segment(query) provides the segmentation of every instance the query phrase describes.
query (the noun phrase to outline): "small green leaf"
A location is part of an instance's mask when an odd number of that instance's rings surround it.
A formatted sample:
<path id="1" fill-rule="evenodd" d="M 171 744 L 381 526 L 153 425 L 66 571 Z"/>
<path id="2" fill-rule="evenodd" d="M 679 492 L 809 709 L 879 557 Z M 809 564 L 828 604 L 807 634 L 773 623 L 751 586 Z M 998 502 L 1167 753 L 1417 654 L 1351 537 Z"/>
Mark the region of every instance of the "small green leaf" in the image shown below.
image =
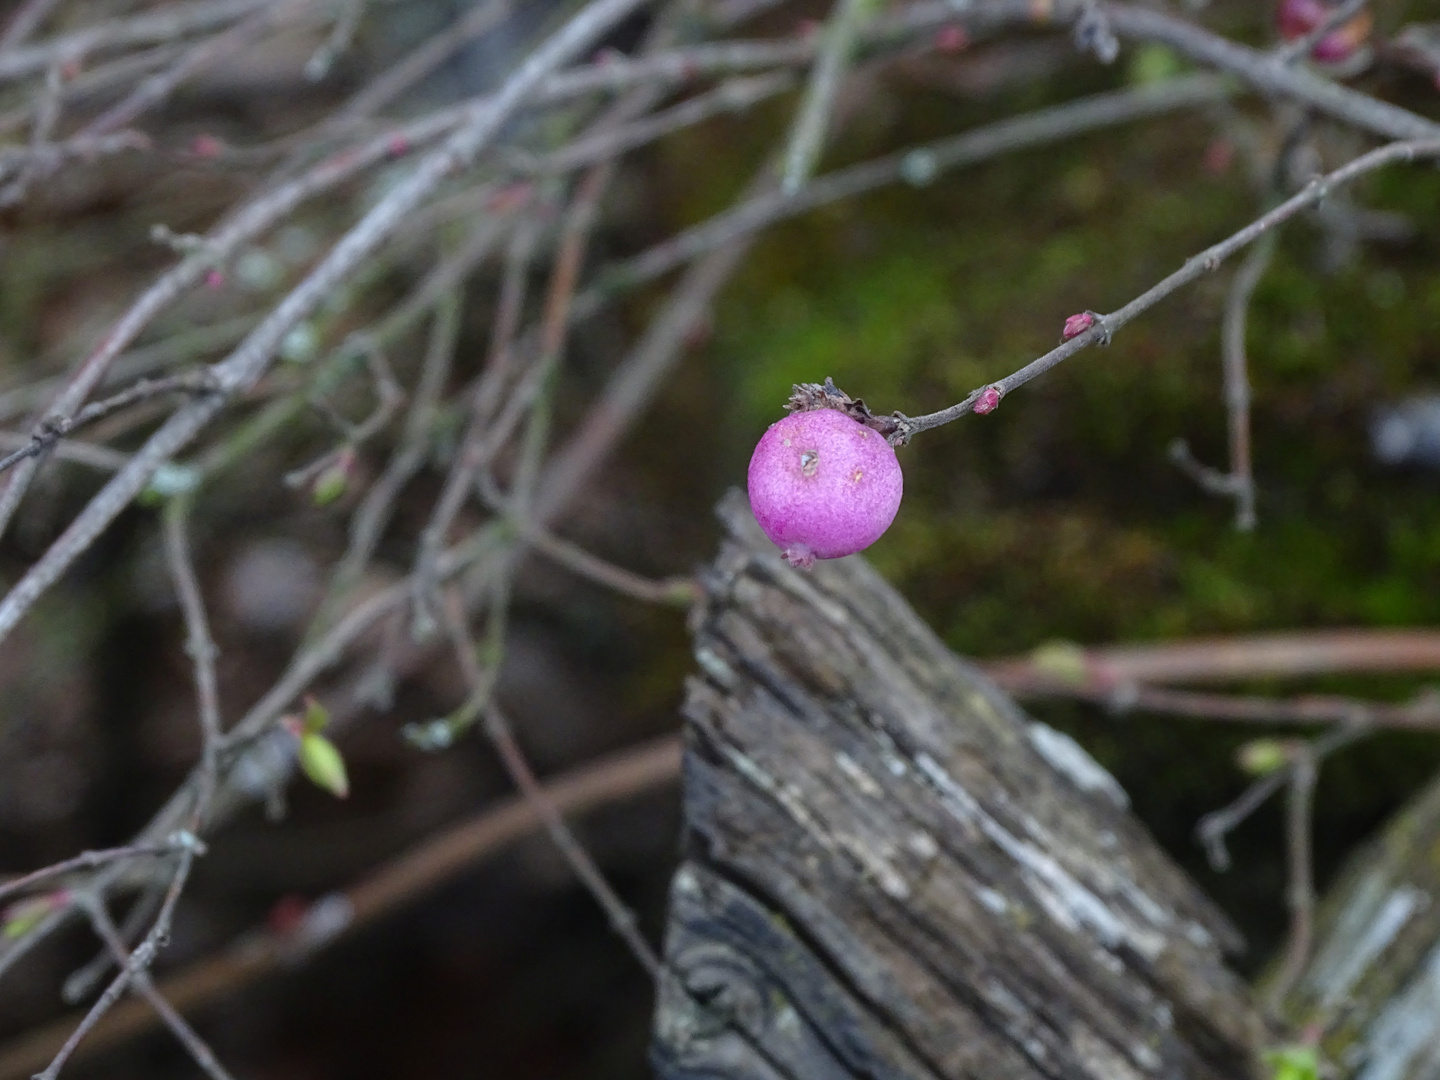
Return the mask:
<path id="1" fill-rule="evenodd" d="M 1136 85 L 1146 85 L 1162 82 L 1176 77 L 1183 70 L 1181 62 L 1176 53 L 1163 45 L 1151 43 L 1142 47 L 1135 52 L 1128 67 L 1127 76 L 1129 83 Z"/>
<path id="2" fill-rule="evenodd" d="M 1245 743 L 1238 750 L 1236 760 L 1240 769 L 1249 775 L 1258 777 L 1272 773 L 1286 764 L 1288 757 L 1284 744 L 1276 739 L 1259 739 Z"/>
<path id="3" fill-rule="evenodd" d="M 314 732 L 307 732 L 301 735 L 299 742 L 299 760 L 302 770 L 309 779 L 319 787 L 340 798 L 348 797 L 349 783 L 343 758 L 335 745 L 322 735 Z"/>
<path id="4" fill-rule="evenodd" d="M 314 734 L 320 732 L 328 725 L 329 717 L 328 711 L 314 696 L 307 696 L 305 700 L 306 710 L 300 725 L 302 734 Z"/>
<path id="5" fill-rule="evenodd" d="M 1041 645 L 1031 652 L 1031 663 L 1040 674 L 1066 683 L 1083 684 L 1088 680 L 1088 669 L 1084 649 L 1072 642 L 1056 641 Z"/>
<path id="6" fill-rule="evenodd" d="M 332 466 L 325 470 L 316 478 L 312 490 L 314 504 L 318 507 L 324 507 L 334 502 L 343 496 L 348 488 L 348 476 L 346 471 L 338 466 Z"/>
<path id="7" fill-rule="evenodd" d="M 25 935 L 42 921 L 49 914 L 66 906 L 69 902 L 69 893 L 62 891 L 29 898 L 18 902 L 6 908 L 0 918 L 3 922 L 3 936 L 8 939 L 17 939 Z"/>
<path id="8" fill-rule="evenodd" d="M 1319 1080 L 1319 1058 L 1315 1048 L 1306 1046 L 1289 1046 L 1270 1051 L 1264 1055 L 1265 1063 L 1271 1067 L 1271 1080 Z"/>

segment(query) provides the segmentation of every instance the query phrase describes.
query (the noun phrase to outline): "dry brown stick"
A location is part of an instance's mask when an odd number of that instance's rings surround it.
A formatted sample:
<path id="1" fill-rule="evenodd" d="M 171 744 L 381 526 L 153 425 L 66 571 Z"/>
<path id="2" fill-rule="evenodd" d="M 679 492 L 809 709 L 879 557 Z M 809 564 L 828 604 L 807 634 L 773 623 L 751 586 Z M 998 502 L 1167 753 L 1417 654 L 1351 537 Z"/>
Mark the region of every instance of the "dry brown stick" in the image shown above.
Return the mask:
<path id="1" fill-rule="evenodd" d="M 435 588 L 437 558 L 453 521 L 511 427 L 531 402 L 520 387 L 515 388 L 503 415 L 496 421 L 494 410 L 513 364 L 514 340 L 523 306 L 525 291 L 524 273 L 530 257 L 532 237 L 522 237 L 526 246 L 517 250 L 504 282 L 487 371 L 477 385 L 466 434 L 422 537 L 416 562 L 415 625 L 418 633 L 425 635 L 434 622 L 430 608 Z M 592 167 L 578 185 L 563 226 L 541 324 L 539 353 L 528 369 L 543 379 L 558 361 L 569 326 L 569 312 L 600 201 L 614 174 L 612 163 L 606 162 Z M 598 125 L 602 130 L 615 122 L 615 112 L 631 108 L 624 102 Z"/>
<path id="2" fill-rule="evenodd" d="M 1079 681 L 1104 688 L 1126 683 L 1151 684 L 1209 684 L 1273 678 L 1293 679 L 1326 674 L 1423 672 L 1440 670 L 1440 631 L 1420 629 L 1385 630 L 1340 629 L 1194 639 L 1164 644 L 1065 648 L 1065 667 L 1073 666 Z M 988 675 L 1005 689 L 1018 693 L 1038 678 L 1053 678 L 1042 655 L 979 661 Z"/>
<path id="3" fill-rule="evenodd" d="M 1392 705 L 1333 695 L 1309 695 L 1285 699 L 1176 690 L 1129 683 L 1100 687 L 1072 684 L 1056 679 L 1011 690 L 1019 699 L 1066 698 L 1094 703 L 1116 712 L 1142 711 L 1197 719 L 1273 725 L 1304 725 L 1342 723 L 1362 723 L 1375 728 L 1432 731 L 1440 730 L 1440 701 L 1433 695 L 1423 695 L 1408 704 Z"/>
<path id="4" fill-rule="evenodd" d="M 402 855 L 372 871 L 342 893 L 351 914 L 341 933 L 347 936 L 400 909 L 543 827 L 533 807 L 517 794 L 428 839 Z M 675 782 L 680 772 L 679 736 L 669 736 L 607 756 L 556 776 L 542 784 L 546 796 L 560 813 L 581 815 Z M 241 936 L 229 949 L 157 981 L 157 989 L 179 1010 L 194 1013 L 265 976 L 288 968 L 309 953 L 285 935 L 266 930 Z M 47 1062 L 77 1021 L 73 1015 L 28 1033 L 0 1049 L 0 1080 L 23 1080 Z M 125 1001 L 97 1026 L 75 1060 L 86 1059 L 153 1028 L 157 1018 L 143 1002 Z M 309 943 L 309 950 L 328 946 L 337 937 Z"/>

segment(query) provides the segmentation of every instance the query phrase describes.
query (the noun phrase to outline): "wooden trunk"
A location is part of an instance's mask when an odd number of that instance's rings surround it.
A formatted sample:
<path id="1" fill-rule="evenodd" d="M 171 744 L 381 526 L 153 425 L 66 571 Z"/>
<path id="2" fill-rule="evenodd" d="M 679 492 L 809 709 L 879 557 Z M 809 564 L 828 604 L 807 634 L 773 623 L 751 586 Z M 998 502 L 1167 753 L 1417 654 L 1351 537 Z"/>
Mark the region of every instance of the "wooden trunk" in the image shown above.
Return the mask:
<path id="1" fill-rule="evenodd" d="M 707 596 L 692 620 L 699 674 L 688 686 L 684 860 L 674 879 L 652 1059 L 663 1078 L 914 1077 L 1109 1080 L 1257 1077 L 1258 1050 L 1271 1040 L 1244 984 L 1224 967 L 1222 953 L 1238 945 L 1236 933 L 1131 815 L 1120 786 L 1070 738 L 1029 718 L 971 666 L 950 652 L 860 557 L 819 564 L 811 573 L 790 569 L 758 531 L 742 496 L 721 504 L 728 540 L 706 579 Z"/>
<path id="2" fill-rule="evenodd" d="M 1321 1049 L 1345 1080 L 1440 1080 L 1440 781 L 1438 777 L 1397 815 L 1378 838 L 1365 847 L 1342 872 L 1321 907 L 1317 948 L 1307 969 L 1283 1004 L 1283 1014 L 1299 1030 L 1322 1032 Z"/>

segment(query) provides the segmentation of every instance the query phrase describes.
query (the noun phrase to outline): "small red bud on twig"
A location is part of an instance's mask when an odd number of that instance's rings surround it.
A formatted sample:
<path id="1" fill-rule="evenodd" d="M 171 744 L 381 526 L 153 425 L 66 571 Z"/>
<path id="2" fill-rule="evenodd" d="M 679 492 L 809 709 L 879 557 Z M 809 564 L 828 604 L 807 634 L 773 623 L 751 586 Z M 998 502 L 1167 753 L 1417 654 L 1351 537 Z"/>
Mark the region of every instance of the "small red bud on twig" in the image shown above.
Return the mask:
<path id="1" fill-rule="evenodd" d="M 1228 139 L 1218 138 L 1211 141 L 1205 149 L 1202 162 L 1202 167 L 1206 173 L 1217 176 L 1226 173 L 1232 165 L 1235 154 L 1235 147 Z"/>
<path id="2" fill-rule="evenodd" d="M 1093 313 L 1086 311 L 1069 316 L 1066 320 L 1063 328 L 1062 341 L 1067 341 L 1083 333 L 1095 325 L 1096 320 Z"/>
<path id="3" fill-rule="evenodd" d="M 970 39 L 964 27 L 957 24 L 949 24 L 937 30 L 934 40 L 936 50 L 943 53 L 957 53 L 966 49 L 970 43 Z"/>
<path id="4" fill-rule="evenodd" d="M 992 385 L 984 389 L 974 404 L 972 410 L 975 414 L 984 415 L 991 413 L 997 409 L 1002 397 L 1000 390 Z"/>

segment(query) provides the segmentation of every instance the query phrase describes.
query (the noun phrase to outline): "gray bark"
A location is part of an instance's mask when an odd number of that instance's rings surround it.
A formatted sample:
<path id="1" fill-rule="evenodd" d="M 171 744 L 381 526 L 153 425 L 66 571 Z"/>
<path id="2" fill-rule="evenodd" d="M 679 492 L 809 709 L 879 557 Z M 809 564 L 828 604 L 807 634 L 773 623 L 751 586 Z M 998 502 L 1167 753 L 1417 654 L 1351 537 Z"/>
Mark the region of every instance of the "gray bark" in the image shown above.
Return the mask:
<path id="1" fill-rule="evenodd" d="M 1342 872 L 1321 906 L 1316 947 L 1310 964 L 1283 1003 L 1283 1014 L 1298 1030 L 1322 1031 L 1321 1049 L 1340 1077 L 1357 1080 L 1440 1080 L 1440 899 L 1440 781 L 1437 777 L 1390 822 L 1382 834 L 1359 852 Z"/>
<path id="2" fill-rule="evenodd" d="M 728 537 L 692 623 L 700 673 L 688 685 L 684 861 L 674 880 L 652 1059 L 664 1079 L 910 1077 L 1108 1080 L 1250 1078 L 1267 1033 L 1245 986 L 1223 966 L 1222 952 L 1239 944 L 1235 932 L 1129 813 L 1120 786 L 1070 738 L 1032 720 L 942 643 L 858 556 L 799 572 L 784 565 L 757 529 L 742 497 L 721 504 Z"/>

